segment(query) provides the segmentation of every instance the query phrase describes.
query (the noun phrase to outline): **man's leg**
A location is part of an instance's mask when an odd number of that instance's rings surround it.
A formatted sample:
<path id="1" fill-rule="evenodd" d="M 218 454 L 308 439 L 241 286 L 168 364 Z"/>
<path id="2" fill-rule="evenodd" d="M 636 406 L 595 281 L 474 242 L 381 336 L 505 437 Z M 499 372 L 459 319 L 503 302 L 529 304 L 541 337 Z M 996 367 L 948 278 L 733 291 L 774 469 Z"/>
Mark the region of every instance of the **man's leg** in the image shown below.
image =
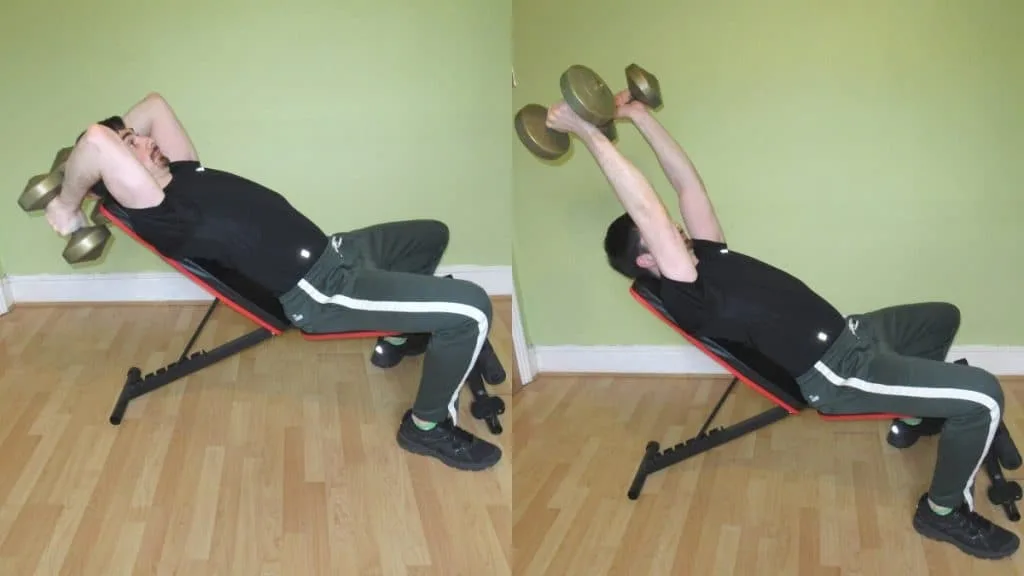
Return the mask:
<path id="1" fill-rule="evenodd" d="M 939 302 L 931 302 L 903 305 L 883 308 L 867 314 L 885 342 L 897 354 L 941 361 L 945 361 L 959 329 L 961 319 L 959 309 L 952 304 Z"/>
<path id="2" fill-rule="evenodd" d="M 420 219 L 380 223 L 346 233 L 346 242 L 357 242 L 368 260 L 362 265 L 378 269 L 428 275 L 434 275 L 449 243 L 449 229 L 443 222 L 427 219 Z M 370 363 L 381 368 L 390 368 L 400 363 L 403 358 L 424 353 L 429 340 L 429 334 L 404 333 L 399 335 L 380 338 L 375 344 Z"/>
<path id="3" fill-rule="evenodd" d="M 883 341 L 897 354 L 941 361 L 945 361 L 959 329 L 961 318 L 959 309 L 952 304 L 941 302 L 927 302 L 887 307 L 866 314 L 878 330 Z M 940 418 L 910 417 L 893 423 L 889 440 L 891 444 L 903 448 L 908 447 L 924 436 L 932 436 L 941 432 L 944 421 Z"/>
<path id="4" fill-rule="evenodd" d="M 434 274 L 449 244 L 449 229 L 444 223 L 436 220 L 423 219 L 389 222 L 373 225 L 346 233 L 346 237 L 356 239 L 361 244 L 372 261 L 372 267 L 391 271 L 430 275 Z"/>
<path id="5" fill-rule="evenodd" d="M 329 248 L 298 287 L 282 297 L 282 304 L 295 325 L 304 331 L 314 333 L 342 331 L 387 331 L 430 334 L 420 385 L 412 410 L 405 417 L 399 431 L 399 443 L 408 450 L 435 456 L 451 466 L 464 469 L 483 469 L 500 460 L 501 451 L 495 446 L 477 439 L 457 428 L 456 400 L 471 369 L 475 364 L 489 332 L 492 314 L 490 297 L 474 283 L 429 275 L 381 270 L 372 267 L 350 266 L 349 261 L 366 262 L 359 245 L 337 234 Z M 420 424 L 412 422 L 413 414 Z"/>
<path id="6" fill-rule="evenodd" d="M 946 421 L 939 443 L 937 460 L 929 491 L 920 499 L 914 519 L 915 529 L 929 537 L 950 542 L 969 554 L 990 559 L 1014 553 L 1020 543 L 1015 535 L 992 524 L 974 512 L 973 489 L 974 481 L 993 440 L 1002 415 L 1004 397 L 998 378 L 979 368 L 890 352 L 884 342 L 885 328 L 866 315 L 852 318 L 849 327 L 812 371 L 818 375 L 801 377 L 801 385 L 813 406 L 824 413 L 853 413 L 890 412 L 940 418 Z M 928 501 L 938 506 L 937 512 Z"/>

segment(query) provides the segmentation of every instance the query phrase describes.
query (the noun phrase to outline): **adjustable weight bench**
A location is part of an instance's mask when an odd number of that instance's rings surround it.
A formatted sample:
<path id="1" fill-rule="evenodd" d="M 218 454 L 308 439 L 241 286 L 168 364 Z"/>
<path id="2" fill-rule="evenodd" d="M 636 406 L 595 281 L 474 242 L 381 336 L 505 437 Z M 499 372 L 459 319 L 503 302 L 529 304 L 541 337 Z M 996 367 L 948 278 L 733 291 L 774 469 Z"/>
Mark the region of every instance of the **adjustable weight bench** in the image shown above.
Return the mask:
<path id="1" fill-rule="evenodd" d="M 138 367 L 131 367 L 109 419 L 112 425 L 119 425 L 131 401 L 287 331 L 293 328 L 277 298 L 243 276 L 214 262 L 195 259 L 178 260 L 166 257 L 136 234 L 126 211 L 105 190 L 96 192 L 99 213 L 127 235 L 147 248 L 211 295 L 214 299 L 177 360 L 144 376 Z M 485 344 L 474 367 L 466 379 L 473 396 L 471 411 L 474 417 L 485 422 L 492 433 L 500 434 L 503 430 L 498 416 L 504 413 L 505 405 L 503 399 L 488 394 L 483 384 L 497 385 L 505 381 L 506 374 L 488 339 Z M 255 323 L 257 327 L 249 332 L 208 351 L 192 352 L 192 348 L 219 302 L 224 304 Z M 304 339 L 313 341 L 386 337 L 399 334 L 385 331 L 351 331 L 325 334 L 301 332 Z"/>
<path id="2" fill-rule="evenodd" d="M 690 335 L 679 327 L 661 301 L 656 280 L 644 278 L 635 280 L 630 287 L 631 296 L 639 303 L 731 374 L 732 380 L 695 436 L 663 450 L 657 441 L 649 442 L 627 494 L 630 500 L 637 500 L 649 475 L 800 412 L 809 406 L 795 380 L 770 360 L 751 348 L 732 342 Z M 1000 423 L 1000 428 L 983 465 L 992 483 L 987 493 L 992 503 L 1003 507 L 1008 519 L 1017 522 L 1020 518 L 1015 502 L 1022 499 L 1022 487 L 1015 481 L 1006 481 L 1001 468 L 1017 469 L 1021 464 L 1021 458 L 1004 423 Z M 728 426 L 709 429 L 714 418 L 736 386 L 740 381 L 775 404 L 758 414 Z M 878 413 L 832 415 L 817 412 L 820 418 L 827 421 L 854 420 L 896 420 L 907 416 L 898 414 Z"/>

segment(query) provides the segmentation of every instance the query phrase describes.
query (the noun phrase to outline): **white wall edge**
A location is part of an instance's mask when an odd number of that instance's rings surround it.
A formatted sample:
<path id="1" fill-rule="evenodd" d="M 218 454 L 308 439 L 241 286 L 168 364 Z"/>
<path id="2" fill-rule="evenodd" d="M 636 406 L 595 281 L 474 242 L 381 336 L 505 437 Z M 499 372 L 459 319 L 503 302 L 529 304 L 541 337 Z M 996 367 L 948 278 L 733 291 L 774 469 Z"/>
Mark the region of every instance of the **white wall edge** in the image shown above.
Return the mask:
<path id="1" fill-rule="evenodd" d="M 727 373 L 724 369 L 697 348 L 687 345 L 651 346 L 538 346 L 533 349 L 537 374 L 556 373 L 654 374 L 661 375 L 722 375 Z M 961 345 L 952 347 L 948 360 L 964 358 L 972 365 L 980 367 L 998 376 L 1015 376 L 1024 375 L 1024 346 Z"/>
<path id="2" fill-rule="evenodd" d="M 517 294 L 513 293 L 512 298 L 513 312 L 513 323 L 512 332 L 514 349 L 521 381 L 522 385 L 525 386 L 534 380 L 537 374 L 536 367 L 536 361 L 532 347 L 528 346 L 522 321 L 521 311 Z"/>
<path id="3" fill-rule="evenodd" d="M 8 312 L 9 312 L 13 303 L 13 298 L 8 281 L 7 275 L 0 275 L 0 317 Z"/>

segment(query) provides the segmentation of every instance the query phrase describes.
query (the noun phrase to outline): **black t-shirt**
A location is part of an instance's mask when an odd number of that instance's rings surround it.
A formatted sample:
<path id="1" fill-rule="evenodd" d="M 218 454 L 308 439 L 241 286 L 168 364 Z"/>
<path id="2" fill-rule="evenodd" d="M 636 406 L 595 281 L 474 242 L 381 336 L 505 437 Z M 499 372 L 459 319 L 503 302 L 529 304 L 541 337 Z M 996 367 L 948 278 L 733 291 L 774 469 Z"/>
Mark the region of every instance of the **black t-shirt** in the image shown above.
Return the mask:
<path id="1" fill-rule="evenodd" d="M 795 378 L 810 369 L 836 339 L 845 326 L 845 319 L 832 305 L 792 275 L 746 255 L 730 250 L 726 244 L 702 240 L 693 240 L 693 249 L 697 259 L 698 278 L 692 283 L 662 279 L 660 288 L 662 301 L 681 328 L 691 335 L 731 341 L 755 349 Z"/>
<path id="2" fill-rule="evenodd" d="M 294 208 L 283 196 L 259 184 L 230 173 L 206 168 L 196 161 L 171 162 L 172 180 L 165 189 L 165 199 L 157 206 L 144 209 L 125 209 L 137 234 L 164 255 L 179 260 L 188 258 L 210 260 L 243 275 L 278 296 L 295 286 L 327 246 L 328 237 L 319 227 Z"/>

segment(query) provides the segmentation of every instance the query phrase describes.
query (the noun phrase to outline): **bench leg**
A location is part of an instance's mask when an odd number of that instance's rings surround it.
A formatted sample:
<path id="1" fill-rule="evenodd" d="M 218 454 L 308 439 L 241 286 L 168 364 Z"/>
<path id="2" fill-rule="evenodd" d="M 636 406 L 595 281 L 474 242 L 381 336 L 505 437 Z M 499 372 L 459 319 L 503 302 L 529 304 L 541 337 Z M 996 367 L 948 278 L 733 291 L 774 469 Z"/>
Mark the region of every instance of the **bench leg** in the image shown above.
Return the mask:
<path id="1" fill-rule="evenodd" d="M 731 425 L 708 430 L 712 421 L 739 380 L 734 378 L 715 406 L 696 436 L 661 451 L 659 443 L 654 441 L 648 443 L 627 495 L 630 500 L 637 500 L 648 476 L 659 471 L 767 426 L 788 416 L 789 412 L 781 406 L 775 406 L 756 415 Z"/>
<path id="2" fill-rule="evenodd" d="M 502 434 L 503 429 L 499 417 L 505 410 L 505 404 L 502 398 L 489 395 L 483 383 L 497 385 L 505 382 L 506 374 L 488 339 L 485 343 L 478 357 L 477 362 L 467 379 L 467 383 L 473 396 L 471 407 L 471 412 L 474 417 L 485 422 L 491 432 L 496 435 Z"/>
<path id="3" fill-rule="evenodd" d="M 1006 479 L 1003 472 L 1004 468 L 1013 470 L 1019 468 L 1021 464 L 1021 456 L 1005 424 L 1001 422 L 998 430 L 984 464 L 985 469 L 991 483 L 988 490 L 989 501 L 994 505 L 1002 507 L 1008 519 L 1014 522 L 1018 522 L 1021 516 L 1016 504 L 1024 495 L 1021 485 L 1016 481 Z"/>
<path id="4" fill-rule="evenodd" d="M 130 401 L 196 372 L 255 345 L 273 336 L 271 332 L 261 327 L 221 345 L 209 351 L 202 350 L 189 354 L 216 306 L 218 301 L 214 300 L 188 342 L 178 360 L 143 376 L 139 367 L 130 367 L 125 382 L 109 418 L 109 423 L 116 426 L 121 423 Z"/>

